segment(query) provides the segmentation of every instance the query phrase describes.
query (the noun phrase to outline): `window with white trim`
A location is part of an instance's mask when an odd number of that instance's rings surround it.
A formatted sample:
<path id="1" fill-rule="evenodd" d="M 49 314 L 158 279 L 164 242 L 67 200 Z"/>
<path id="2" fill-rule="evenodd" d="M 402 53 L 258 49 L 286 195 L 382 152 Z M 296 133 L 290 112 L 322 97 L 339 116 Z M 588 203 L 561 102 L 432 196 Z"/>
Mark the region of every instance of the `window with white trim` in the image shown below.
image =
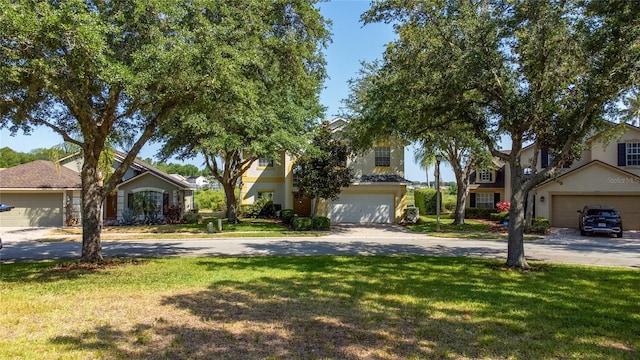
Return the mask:
<path id="1" fill-rule="evenodd" d="M 387 147 L 376 147 L 374 151 L 375 159 L 375 166 L 378 167 L 390 167 L 390 147 L 386 146 Z"/>
<path id="2" fill-rule="evenodd" d="M 274 165 L 274 161 L 270 159 L 266 158 L 259 158 L 258 162 L 258 166 L 261 167 L 273 167 Z"/>
<path id="3" fill-rule="evenodd" d="M 493 179 L 492 174 L 493 176 L 493 171 L 489 170 L 483 170 L 479 171 L 479 181 L 485 183 L 494 181 L 491 179 Z"/>
<path id="4" fill-rule="evenodd" d="M 640 143 L 626 143 L 626 164 L 629 166 L 637 165 L 636 166 L 640 165 Z"/>
<path id="5" fill-rule="evenodd" d="M 477 193 L 476 196 L 476 208 L 494 208 L 494 194 L 492 193 Z"/>

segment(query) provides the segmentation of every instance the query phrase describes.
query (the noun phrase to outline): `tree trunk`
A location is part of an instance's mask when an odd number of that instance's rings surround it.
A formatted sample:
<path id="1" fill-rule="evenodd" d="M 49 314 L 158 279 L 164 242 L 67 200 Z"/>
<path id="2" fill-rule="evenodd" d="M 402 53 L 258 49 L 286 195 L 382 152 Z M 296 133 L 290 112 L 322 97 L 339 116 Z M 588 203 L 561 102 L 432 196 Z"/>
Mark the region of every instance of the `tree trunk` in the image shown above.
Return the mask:
<path id="1" fill-rule="evenodd" d="M 533 211 L 534 205 L 535 195 L 533 191 L 529 191 L 527 197 L 525 215 L 525 226 L 530 227 L 532 223 L 533 215 Z"/>
<path id="2" fill-rule="evenodd" d="M 229 224 L 234 224 L 238 223 L 237 204 L 237 200 L 235 194 L 235 180 L 232 184 L 227 181 L 223 181 L 222 184 L 225 193 L 226 201 L 226 214 L 227 220 Z"/>
<path id="3" fill-rule="evenodd" d="M 81 173 L 82 183 L 82 216 L 83 238 L 81 262 L 88 263 L 99 263 L 103 261 L 101 242 L 101 229 L 100 208 L 103 202 L 102 189 L 98 182 L 98 163 L 97 159 L 93 159 L 85 157 Z"/>
<path id="4" fill-rule="evenodd" d="M 465 222 L 465 216 L 466 200 L 468 196 L 469 190 L 469 177 L 463 174 L 461 177 L 456 176 L 457 190 L 457 195 L 456 203 L 455 216 L 453 224 L 456 225 L 463 225 Z"/>
<path id="5" fill-rule="evenodd" d="M 530 268 L 526 260 L 524 250 L 524 216 L 525 212 L 524 205 L 525 196 L 526 192 L 519 176 L 514 176 L 512 183 L 513 192 L 511 198 L 509 218 L 508 241 L 508 255 L 506 265 L 509 267 L 516 267 L 522 269 L 526 269 Z"/>

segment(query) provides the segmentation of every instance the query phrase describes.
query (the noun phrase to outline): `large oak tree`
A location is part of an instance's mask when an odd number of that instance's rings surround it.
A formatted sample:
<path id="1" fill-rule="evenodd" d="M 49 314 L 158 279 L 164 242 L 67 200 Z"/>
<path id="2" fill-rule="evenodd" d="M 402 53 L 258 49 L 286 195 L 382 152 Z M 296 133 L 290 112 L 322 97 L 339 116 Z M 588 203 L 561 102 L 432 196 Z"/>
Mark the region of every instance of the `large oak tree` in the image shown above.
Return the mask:
<path id="1" fill-rule="evenodd" d="M 327 24 L 313 1 L 283 0 L 219 1 L 191 21 L 195 24 L 206 23 L 208 30 L 202 35 L 218 38 L 215 56 L 201 59 L 201 67 L 221 67 L 217 91 L 202 90 L 189 108 L 176 114 L 162 129 L 167 142 L 161 152 L 165 157 L 172 155 L 187 158 L 199 153 L 204 156 L 207 168 L 223 187 L 226 195 L 228 222 L 237 223 L 237 202 L 235 190 L 242 176 L 259 157 L 279 161 L 281 153 L 298 154 L 307 146 L 309 133 L 324 112 L 319 102 L 319 95 L 325 75 L 323 50 L 329 35 Z"/>
<path id="2" fill-rule="evenodd" d="M 528 267 L 524 253 L 523 234 L 525 197 L 536 185 L 558 173 L 560 168 L 580 154 L 585 136 L 606 126 L 605 117 L 623 93 L 637 83 L 640 70 L 640 2 L 621 0 L 530 0 L 515 1 L 485 0 L 446 1 L 442 0 L 388 0 L 375 2 L 370 10 L 363 15 L 365 22 L 392 22 L 400 38 L 387 46 L 382 66 L 383 85 L 393 84 L 393 97 L 384 103 L 388 106 L 372 119 L 385 122 L 384 128 L 404 129 L 409 135 L 419 139 L 421 134 L 471 126 L 476 137 L 483 140 L 493 155 L 509 165 L 512 187 L 507 266 Z M 523 148 L 533 142 L 550 153 L 554 160 L 548 167 L 530 176 L 524 176 L 523 170 L 529 166 L 522 157 Z M 511 153 L 500 152 L 496 144 L 499 136 L 507 136 L 511 141 Z"/>
<path id="3" fill-rule="evenodd" d="M 35 126 L 49 127 L 66 141 L 81 147 L 84 160 L 81 171 L 82 185 L 82 223 L 83 229 L 82 262 L 98 262 L 102 260 L 99 211 L 103 201 L 121 180 L 125 172 L 145 143 L 156 135 L 158 127 L 175 110 L 191 102 L 196 89 L 216 89 L 218 67 L 200 67 L 194 72 L 195 65 L 215 52 L 214 40 L 189 23 L 189 16 L 200 13 L 204 5 L 199 1 L 188 2 L 151 0 L 70 1 L 15 1 L 1 0 L 0 5 L 0 80 L 0 126 L 27 133 Z M 120 166 L 106 179 L 100 179 L 99 160 L 111 143 L 117 144 L 128 152 Z"/>

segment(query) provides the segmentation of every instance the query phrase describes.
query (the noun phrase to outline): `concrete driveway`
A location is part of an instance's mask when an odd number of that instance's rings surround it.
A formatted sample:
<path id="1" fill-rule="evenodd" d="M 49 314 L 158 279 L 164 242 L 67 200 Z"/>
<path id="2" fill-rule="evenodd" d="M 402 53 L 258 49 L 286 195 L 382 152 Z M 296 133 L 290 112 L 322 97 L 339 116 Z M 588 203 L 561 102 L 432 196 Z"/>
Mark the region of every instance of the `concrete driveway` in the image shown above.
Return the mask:
<path id="1" fill-rule="evenodd" d="M 254 238 L 200 239 L 188 240 L 180 239 L 103 241 L 103 254 L 107 257 L 217 256 L 298 255 L 409 255 L 458 256 L 506 260 L 507 240 L 488 240 L 440 238 L 412 232 L 398 225 L 376 225 L 342 224 L 334 226 L 328 235 L 317 238 L 282 237 L 274 238 Z M 573 229 L 554 229 L 551 234 L 539 240 L 525 242 L 525 251 L 528 261 L 640 268 L 640 235 L 636 232 L 629 232 L 621 239 L 600 236 L 582 237 Z M 37 238 L 45 235 L 51 228 L 25 229 L 0 228 L 0 236 L 4 241 L 4 247 L 0 252 L 2 261 L 7 262 L 55 259 L 79 259 L 82 245 L 78 242 L 37 242 Z"/>

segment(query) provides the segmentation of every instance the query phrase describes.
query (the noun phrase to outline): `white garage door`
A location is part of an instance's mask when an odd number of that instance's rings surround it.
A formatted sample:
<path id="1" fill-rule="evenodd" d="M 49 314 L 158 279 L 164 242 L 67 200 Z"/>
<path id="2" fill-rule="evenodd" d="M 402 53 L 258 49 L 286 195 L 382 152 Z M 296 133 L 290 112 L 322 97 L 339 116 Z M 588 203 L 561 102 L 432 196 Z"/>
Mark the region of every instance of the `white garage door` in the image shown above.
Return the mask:
<path id="1" fill-rule="evenodd" d="M 4 212 L 0 212 L 0 226 L 7 227 L 53 226 L 59 227 L 63 225 L 63 213 L 62 209 L 63 197 L 62 193 L 45 193 L 36 195 L 30 194 L 2 194 L 0 198 L 1 202 L 8 205 L 16 207 L 10 211 Z"/>
<path id="2" fill-rule="evenodd" d="M 557 227 L 568 227 L 577 228 L 578 224 L 578 215 L 577 210 L 581 210 L 585 205 L 607 205 L 612 206 L 617 209 L 621 213 L 624 229 L 631 229 L 640 230 L 640 196 L 593 195 L 554 195 L 552 198 L 552 206 L 551 225 Z"/>
<path id="3" fill-rule="evenodd" d="M 332 201 L 329 204 L 328 216 L 333 223 L 393 223 L 394 205 L 394 198 L 393 194 L 342 194 L 338 200 Z"/>

